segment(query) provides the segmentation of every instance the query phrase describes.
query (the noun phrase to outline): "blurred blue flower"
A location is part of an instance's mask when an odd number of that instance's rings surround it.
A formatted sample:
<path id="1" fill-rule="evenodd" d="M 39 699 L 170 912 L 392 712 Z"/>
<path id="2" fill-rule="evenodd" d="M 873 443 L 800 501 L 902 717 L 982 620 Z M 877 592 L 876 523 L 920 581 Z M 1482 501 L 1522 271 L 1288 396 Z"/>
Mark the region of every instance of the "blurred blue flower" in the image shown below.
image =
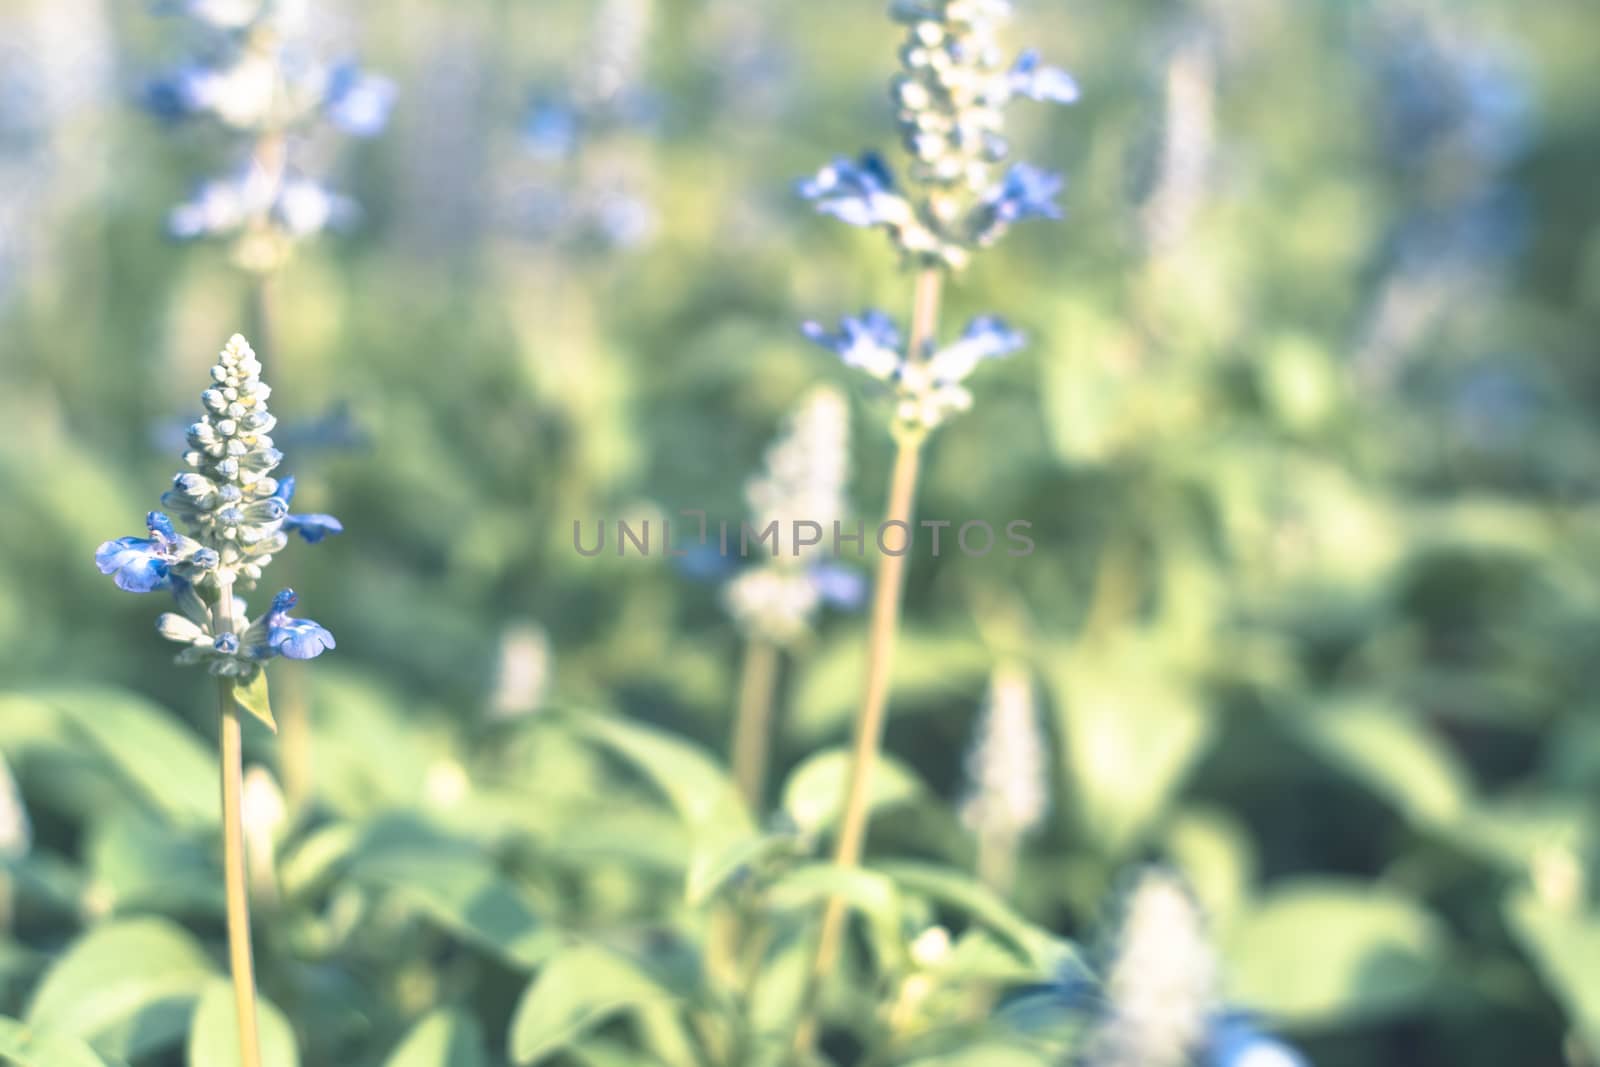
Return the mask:
<path id="1" fill-rule="evenodd" d="M 1000 185 L 988 194 L 979 213 L 975 236 L 979 243 L 987 244 L 998 238 L 1013 223 L 1031 218 L 1060 219 L 1063 214 L 1056 200 L 1064 185 L 1064 179 L 1058 174 L 1024 163 L 1016 163 L 1007 171 Z"/>
<path id="2" fill-rule="evenodd" d="M 832 561 L 824 561 L 809 567 L 809 574 L 814 586 L 825 603 L 844 610 L 853 610 L 860 607 L 865 598 L 867 583 L 862 572 Z"/>
<path id="3" fill-rule="evenodd" d="M 344 228 L 359 216 L 359 209 L 353 200 L 335 193 L 310 178 L 292 176 L 279 181 L 252 165 L 232 175 L 204 181 L 190 199 L 176 206 L 168 215 L 168 233 L 182 241 L 236 233 L 254 219 L 266 218 L 276 222 L 287 235 L 299 238 L 312 236 L 324 230 Z"/>
<path id="4" fill-rule="evenodd" d="M 337 646 L 332 635 L 326 628 L 311 620 L 290 618 L 287 613 L 297 602 L 297 595 L 291 590 L 285 589 L 275 596 L 271 610 L 265 618 L 268 652 L 299 660 L 311 659 Z"/>
<path id="5" fill-rule="evenodd" d="M 1069 104 L 1077 101 L 1080 96 L 1080 89 L 1074 78 L 1065 70 L 1051 66 L 1041 65 L 1038 51 L 1030 49 L 1021 54 L 1009 73 L 1009 86 L 1013 94 L 1027 97 L 1036 101 Z"/>
<path id="6" fill-rule="evenodd" d="M 326 117 L 337 128 L 356 137 L 371 137 L 381 133 L 387 124 L 397 95 L 396 85 L 390 78 L 366 73 L 355 63 L 346 61 L 337 65 L 330 71 L 324 105 Z"/>
<path id="7" fill-rule="evenodd" d="M 278 487 L 272 497 L 282 504 L 285 513 L 283 517 L 283 529 L 295 531 L 308 543 L 318 543 L 329 535 L 342 533 L 344 528 L 338 519 L 330 515 L 318 513 L 298 515 L 287 513 L 296 489 L 296 480 L 292 475 L 279 480 Z"/>
<path id="8" fill-rule="evenodd" d="M 887 379 L 895 373 L 902 360 L 900 333 L 892 319 L 882 311 L 868 309 L 861 317 L 844 317 L 837 333 L 830 333 L 819 323 L 810 320 L 802 325 L 802 332 L 812 341 L 835 352 L 847 366 L 858 368 L 878 379 Z"/>
<path id="9" fill-rule="evenodd" d="M 839 156 L 812 177 L 797 183 L 798 194 L 815 204 L 817 211 L 836 217 L 852 226 L 869 227 L 902 224 L 910 215 L 909 203 L 895 191 L 894 177 L 880 155 L 869 151 L 855 161 Z"/>
<path id="10" fill-rule="evenodd" d="M 532 155 L 543 160 L 560 160 L 568 158 L 577 151 L 582 127 L 582 119 L 577 110 L 562 100 L 535 100 L 522 127 L 523 141 Z"/>
<path id="11" fill-rule="evenodd" d="M 959 383 L 972 373 L 983 360 L 1010 355 L 1024 346 L 1025 336 L 995 316 L 979 316 L 970 322 L 959 341 L 937 352 L 930 360 L 928 370 L 930 377 L 937 383 Z"/>
<path id="12" fill-rule="evenodd" d="M 1206 1067 L 1310 1067 L 1309 1062 L 1295 1049 L 1258 1029 L 1249 1016 L 1242 1013 L 1226 1013 L 1213 1020 L 1205 1060 Z"/>

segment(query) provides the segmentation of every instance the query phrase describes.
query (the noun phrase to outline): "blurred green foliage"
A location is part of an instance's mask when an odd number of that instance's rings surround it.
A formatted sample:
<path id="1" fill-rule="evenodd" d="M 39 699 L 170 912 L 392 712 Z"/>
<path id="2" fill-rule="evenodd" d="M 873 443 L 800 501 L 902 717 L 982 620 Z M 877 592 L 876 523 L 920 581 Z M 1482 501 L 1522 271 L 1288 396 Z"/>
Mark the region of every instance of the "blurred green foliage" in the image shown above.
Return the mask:
<path id="1" fill-rule="evenodd" d="M 267 369 L 306 507 L 340 514 L 348 533 L 281 566 L 340 646 L 314 673 L 274 667 L 275 697 L 305 701 L 314 719 L 315 802 L 268 830 L 256 933 L 268 1042 L 308 1065 L 652 1064 L 755 1063 L 761 1035 L 781 1029 L 805 958 L 803 930 L 821 897 L 845 892 L 862 916 L 848 975 L 828 997 L 825 1050 L 841 1063 L 1046 1063 L 1061 1047 L 982 1020 L 996 997 L 1094 953 L 1105 902 L 1129 864 L 1160 857 L 1182 868 L 1211 915 L 1233 1001 L 1277 1025 L 1321 1067 L 1600 1063 L 1600 705 L 1600 432 L 1600 204 L 1595 200 L 1600 28 L 1587 1 L 1022 3 L 1015 37 L 1070 66 L 1086 88 L 1081 106 L 1017 133 L 1072 177 L 1065 225 L 1017 233 L 955 286 L 946 324 L 993 310 L 1027 330 L 1030 348 L 977 379 L 978 404 L 932 444 L 920 509 L 929 517 L 1032 521 L 1035 555 L 914 559 L 869 868 L 847 877 L 820 864 L 861 669 L 863 620 L 835 615 L 786 663 L 771 820 L 743 809 L 721 769 L 740 646 L 714 584 L 661 561 L 578 556 L 571 523 L 696 508 L 737 521 L 743 483 L 785 411 L 812 381 L 850 375 L 797 337 L 797 322 L 910 299 L 875 238 L 814 221 L 787 187 L 832 154 L 885 143 L 894 30 L 872 4 L 642 1 L 638 115 L 604 123 L 559 167 L 534 158 L 522 130 L 528 98 L 594 77 L 612 23 L 589 3 L 414 2 L 341 10 L 365 58 L 403 86 L 393 131 L 343 157 L 365 224 L 305 250 L 275 282 Z M 34 833 L 7 861 L 10 932 L 0 944 L 0 1010 L 0 1055 L 28 1065 L 229 1063 L 211 722 L 203 679 L 171 669 L 147 601 L 118 594 L 89 564 L 96 543 L 133 530 L 173 472 L 176 442 L 217 346 L 248 319 L 248 286 L 219 249 L 165 242 L 160 220 L 215 146 L 137 113 L 131 92 L 174 48 L 138 4 L 0 2 L 0 496 L 0 749 L 16 774 Z M 1010 902 L 973 881 L 974 844 L 952 814 L 985 678 L 1002 658 L 1027 665 L 1050 716 L 1053 816 L 1027 844 Z M 548 636 L 552 677 L 538 713 L 496 715 L 506 637 L 532 624 Z M 855 502 L 866 517 L 880 509 L 891 446 L 865 397 L 857 407 Z M 625 186 L 654 222 L 621 243 L 586 215 Z M 928 981 L 910 946 L 934 922 L 956 931 L 953 962 Z M 718 959 L 728 913 L 770 932 L 748 961 Z M 358 444 L 317 447 L 314 423 L 344 410 Z M 275 765 L 275 740 L 253 730 L 250 760 Z"/>

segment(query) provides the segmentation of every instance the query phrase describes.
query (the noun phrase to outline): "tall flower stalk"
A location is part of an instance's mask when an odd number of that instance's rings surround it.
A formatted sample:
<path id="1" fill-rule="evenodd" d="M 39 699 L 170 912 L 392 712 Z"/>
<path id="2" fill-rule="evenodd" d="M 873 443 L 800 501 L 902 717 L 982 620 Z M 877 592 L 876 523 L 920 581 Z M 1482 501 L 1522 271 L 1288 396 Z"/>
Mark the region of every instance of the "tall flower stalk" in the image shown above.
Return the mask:
<path id="1" fill-rule="evenodd" d="M 991 676 L 989 694 L 966 763 L 970 790 L 961 808 L 962 821 L 975 833 L 978 849 L 978 874 L 987 884 L 1004 894 L 1012 889 L 1023 839 L 1041 824 L 1049 809 L 1048 751 L 1035 707 L 1032 683 L 1025 668 L 1011 661 L 998 665 Z"/>
<path id="2" fill-rule="evenodd" d="M 268 610 L 252 620 L 240 593 L 252 590 L 293 531 L 312 543 L 335 522 L 330 516 L 289 514 L 294 479 L 273 477 L 283 458 L 269 435 L 277 422 L 266 406 L 270 390 L 260 379 L 261 365 L 244 337 L 235 335 L 221 352 L 201 398 L 205 411 L 188 429 L 184 466 L 160 501 L 166 512 L 150 512 L 146 521 L 148 536 L 105 541 L 96 552 L 96 566 L 122 589 L 134 593 L 169 591 L 179 609 L 159 616 L 158 632 L 181 647 L 177 663 L 203 666 L 217 681 L 226 910 L 229 954 L 239 1025 L 241 1065 L 259 1067 L 260 1059 L 244 837 L 241 709 L 276 730 L 267 695 L 265 663 L 274 658 L 311 659 L 336 646 L 330 631 L 313 621 L 289 615 L 298 598 L 291 589 L 277 592 Z"/>
<path id="3" fill-rule="evenodd" d="M 763 532 L 776 522 L 779 533 L 771 559 L 736 576 L 725 589 L 726 606 L 747 636 L 731 748 L 735 779 L 752 810 L 759 810 L 765 790 L 774 704 L 782 652 L 805 637 L 818 610 L 827 602 L 853 604 L 859 598 L 859 577 L 830 560 L 833 529 L 845 518 L 849 455 L 849 411 L 847 397 L 831 386 L 816 386 L 801 399 L 783 434 L 767 452 L 765 470 L 745 486 L 752 522 Z M 784 530 L 792 531 L 789 545 L 782 543 Z M 806 526 L 808 537 L 801 539 L 800 527 Z"/>
<path id="4" fill-rule="evenodd" d="M 1077 98 L 1078 88 L 1067 72 L 1043 64 L 1032 50 L 1005 66 L 995 33 L 1011 7 L 1005 0 L 894 0 L 890 17 L 906 27 L 901 69 L 892 82 L 898 125 L 911 160 L 904 189 L 878 154 L 837 158 L 799 188 L 818 210 L 853 226 L 884 229 L 914 277 L 908 335 L 904 344 L 891 317 L 875 310 L 843 321 L 836 332 L 808 322 L 806 334 L 876 381 L 892 397 L 891 431 L 896 450 L 883 526 L 905 532 L 904 551 L 880 554 L 870 610 L 866 674 L 855 722 L 852 758 L 833 859 L 841 867 L 859 866 L 864 848 L 872 777 L 880 752 L 924 443 L 939 424 L 973 404 L 964 382 L 984 361 L 1019 349 L 1022 337 L 993 316 L 974 319 L 955 342 L 940 346 L 941 305 L 949 275 L 968 266 L 975 251 L 993 245 L 1014 223 L 1031 218 L 1059 219 L 1060 177 L 1025 163 L 1005 164 L 1004 107 L 1016 97 L 1067 104 Z M 845 918 L 845 902 L 835 896 L 825 909 L 805 1001 L 808 1008 L 836 961 Z M 810 1027 L 801 1023 L 802 1045 Z"/>
<path id="5" fill-rule="evenodd" d="M 248 327 L 261 354 L 275 354 L 274 279 L 300 243 L 326 230 L 348 227 L 359 215 L 359 206 L 295 166 L 300 144 L 328 130 L 362 138 L 376 136 L 386 125 L 397 90 L 391 80 L 365 72 L 353 62 L 324 62 L 310 44 L 308 0 L 246 0 L 240 4 L 191 0 L 177 6 L 198 39 L 197 56 L 151 84 L 146 101 L 157 114 L 172 121 L 208 119 L 227 133 L 234 159 L 226 173 L 202 181 L 191 197 L 169 212 L 168 229 L 179 240 L 220 239 L 231 242 L 232 259 L 248 275 Z M 280 756 L 290 806 L 300 808 L 312 791 L 310 721 L 300 680 L 289 675 L 280 697 L 282 724 Z"/>

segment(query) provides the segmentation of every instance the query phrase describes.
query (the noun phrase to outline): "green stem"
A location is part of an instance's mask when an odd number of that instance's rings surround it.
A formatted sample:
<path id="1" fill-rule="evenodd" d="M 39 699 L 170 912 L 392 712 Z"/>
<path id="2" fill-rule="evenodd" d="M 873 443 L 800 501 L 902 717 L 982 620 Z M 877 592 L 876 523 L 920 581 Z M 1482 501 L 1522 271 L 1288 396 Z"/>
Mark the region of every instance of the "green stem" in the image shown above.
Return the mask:
<path id="1" fill-rule="evenodd" d="M 899 433 L 884 525 L 901 524 L 907 539 L 906 552 L 880 554 L 871 605 L 866 669 L 862 698 L 856 718 L 850 771 L 833 859 L 836 867 L 859 867 L 865 844 L 872 780 L 882 743 L 919 474 L 923 433 L 919 430 Z M 846 901 L 834 895 L 825 906 L 815 954 L 802 1001 L 795 1048 L 809 1051 L 815 1035 L 811 1016 L 822 984 L 835 968 L 846 918 Z M 920 360 L 936 335 L 944 276 L 938 268 L 926 268 L 917 275 L 907 359 Z"/>
<path id="2" fill-rule="evenodd" d="M 747 642 L 739 690 L 739 699 L 731 745 L 732 763 L 736 781 L 752 813 L 759 818 L 764 794 L 769 753 L 773 706 L 779 665 L 779 649 L 773 642 L 753 634 Z"/>
<path id="3" fill-rule="evenodd" d="M 220 732 L 221 781 L 226 911 L 230 968 L 235 996 L 240 1046 L 240 1067 L 261 1067 L 243 828 L 242 797 L 243 760 L 241 724 L 234 696 L 234 681 L 225 677 L 218 680 Z M 232 586 L 224 584 L 213 612 L 213 629 L 219 633 L 233 630 Z"/>

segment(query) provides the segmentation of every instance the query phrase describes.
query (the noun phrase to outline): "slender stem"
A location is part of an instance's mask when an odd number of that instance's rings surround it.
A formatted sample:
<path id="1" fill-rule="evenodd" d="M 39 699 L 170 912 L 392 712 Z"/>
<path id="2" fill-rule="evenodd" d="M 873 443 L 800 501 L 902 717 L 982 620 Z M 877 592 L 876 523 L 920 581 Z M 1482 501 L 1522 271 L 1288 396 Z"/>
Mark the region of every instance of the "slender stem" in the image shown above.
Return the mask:
<path id="1" fill-rule="evenodd" d="M 774 699 L 780 657 L 778 648 L 773 642 L 753 634 L 747 642 L 739 690 L 739 699 L 731 745 L 733 767 L 736 781 L 752 812 L 759 816 L 765 789 Z"/>
<path id="2" fill-rule="evenodd" d="M 313 792 L 313 742 L 303 669 L 303 664 L 284 664 L 278 679 L 275 707 L 279 724 L 279 763 L 287 805 L 290 812 L 297 814 L 303 811 Z M 259 272 L 254 276 L 250 289 L 250 317 L 252 346 L 264 363 L 277 355 L 275 321 L 275 287 L 272 272 Z M 268 138 L 262 143 L 272 146 L 278 143 Z"/>
<path id="3" fill-rule="evenodd" d="M 222 812 L 224 835 L 224 868 L 228 945 L 239 1032 L 241 1067 L 261 1067 L 259 1043 L 242 812 L 243 770 L 241 723 L 234 697 L 234 681 L 228 678 L 218 678 Z M 212 618 L 218 633 L 224 626 L 231 631 L 233 614 L 231 588 L 224 584 Z"/>
<path id="4" fill-rule="evenodd" d="M 923 436 L 918 430 L 900 432 L 883 527 L 898 524 L 907 539 L 904 552 L 879 554 L 869 625 L 867 659 L 862 698 L 856 718 L 851 766 L 834 853 L 834 864 L 848 868 L 858 867 L 864 849 L 872 781 L 882 741 L 912 527 Z M 795 1046 L 802 1051 L 810 1048 L 815 1035 L 810 1017 L 823 981 L 832 973 L 837 960 L 846 917 L 846 901 L 838 896 L 830 898 L 824 910 L 815 954 L 802 999 Z M 925 268 L 917 275 L 907 354 L 908 360 L 922 360 L 936 337 L 944 274 L 937 268 Z"/>

